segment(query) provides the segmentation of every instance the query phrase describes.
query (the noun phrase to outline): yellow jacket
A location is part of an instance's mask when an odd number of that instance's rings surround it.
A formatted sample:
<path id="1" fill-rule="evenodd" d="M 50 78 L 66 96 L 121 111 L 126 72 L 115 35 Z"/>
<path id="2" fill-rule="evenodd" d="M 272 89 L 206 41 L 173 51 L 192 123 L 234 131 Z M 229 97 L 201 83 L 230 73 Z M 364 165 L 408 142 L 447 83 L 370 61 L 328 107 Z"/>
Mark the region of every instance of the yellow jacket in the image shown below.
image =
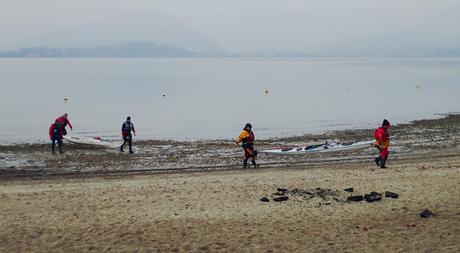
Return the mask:
<path id="1" fill-rule="evenodd" d="M 236 141 L 239 145 L 240 142 L 247 143 L 253 143 L 255 138 L 253 132 L 251 131 L 249 132 L 245 130 L 242 130 Z"/>

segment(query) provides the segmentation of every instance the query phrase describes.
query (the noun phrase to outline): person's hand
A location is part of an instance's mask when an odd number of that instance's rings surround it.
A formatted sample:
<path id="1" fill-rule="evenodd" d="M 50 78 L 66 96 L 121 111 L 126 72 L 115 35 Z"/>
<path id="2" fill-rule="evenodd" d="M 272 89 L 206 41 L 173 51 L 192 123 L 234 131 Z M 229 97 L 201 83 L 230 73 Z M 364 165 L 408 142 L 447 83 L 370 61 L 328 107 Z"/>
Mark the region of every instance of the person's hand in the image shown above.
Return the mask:
<path id="1" fill-rule="evenodd" d="M 134 131 L 134 136 L 136 136 L 136 133 Z"/>
<path id="2" fill-rule="evenodd" d="M 236 145 L 240 145 L 238 144 L 240 143 L 236 142 L 235 141 Z"/>

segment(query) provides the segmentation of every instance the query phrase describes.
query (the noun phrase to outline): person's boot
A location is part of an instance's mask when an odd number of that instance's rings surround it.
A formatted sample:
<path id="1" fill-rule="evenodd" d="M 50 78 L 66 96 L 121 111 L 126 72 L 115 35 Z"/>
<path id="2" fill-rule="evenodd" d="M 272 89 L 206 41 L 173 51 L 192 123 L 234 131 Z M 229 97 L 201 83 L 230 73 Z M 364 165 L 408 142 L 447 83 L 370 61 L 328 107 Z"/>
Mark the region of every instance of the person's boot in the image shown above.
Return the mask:
<path id="1" fill-rule="evenodd" d="M 386 160 L 382 160 L 380 163 L 380 167 L 381 169 L 385 169 L 388 167 L 385 166 L 386 162 Z"/>
<path id="2" fill-rule="evenodd" d="M 247 160 L 244 160 L 243 163 L 243 168 L 247 168 Z"/>
<path id="3" fill-rule="evenodd" d="M 376 160 L 374 160 L 377 166 L 380 166 L 380 162 L 381 160 L 380 156 L 378 157 L 374 159 Z"/>
<path id="4" fill-rule="evenodd" d="M 124 152 L 123 147 L 124 146 L 120 146 L 120 152 Z"/>
<path id="5" fill-rule="evenodd" d="M 129 150 L 129 153 L 131 154 L 135 153 L 131 150 Z"/>
<path id="6" fill-rule="evenodd" d="M 253 163 L 254 168 L 259 167 L 256 163 L 255 160 L 252 160 L 252 165 Z"/>

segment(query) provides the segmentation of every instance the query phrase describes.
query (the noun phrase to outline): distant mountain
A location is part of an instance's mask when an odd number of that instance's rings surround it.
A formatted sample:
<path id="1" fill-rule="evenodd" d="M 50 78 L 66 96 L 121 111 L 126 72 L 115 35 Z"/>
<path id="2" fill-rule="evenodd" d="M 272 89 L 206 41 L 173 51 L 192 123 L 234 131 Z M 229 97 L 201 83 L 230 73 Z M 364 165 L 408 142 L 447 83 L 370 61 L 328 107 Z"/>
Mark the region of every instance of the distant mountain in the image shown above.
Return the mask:
<path id="1" fill-rule="evenodd" d="M 143 58 L 166 57 L 185 57 L 212 56 L 207 54 L 179 48 L 166 45 L 162 45 L 154 42 L 129 42 L 127 43 L 123 43 L 85 48 L 79 48 L 75 47 L 67 48 L 60 48 L 38 47 L 24 48 L 13 51 L 0 52 L 0 57 L 85 57 L 130 58 Z"/>
<path id="2" fill-rule="evenodd" d="M 357 57 L 387 57 L 391 58 L 406 57 L 460 57 L 460 48 L 442 48 L 404 47 L 390 46 L 386 47 L 383 45 L 380 47 L 375 46 L 371 47 L 369 46 L 360 48 L 352 46 L 340 48 L 332 48 L 329 50 L 319 50 L 308 53 L 300 52 L 295 52 L 276 50 L 267 50 L 250 52 L 243 55 L 246 57 L 258 57 L 262 58 L 269 57 L 279 58 L 312 57 L 348 57 L 352 58 Z"/>
<path id="3" fill-rule="evenodd" d="M 0 51 L 13 50 L 20 48 L 27 48 L 33 45 L 43 45 L 50 48 L 65 48 L 76 47 L 80 49 L 88 48 L 97 45 L 107 45 L 118 44 L 115 46 L 121 46 L 127 42 L 156 42 L 160 46 L 167 46 L 200 54 L 225 54 L 226 50 L 219 45 L 218 43 L 174 18 L 164 14 L 148 11 L 125 11 L 121 12 L 98 13 L 89 14 L 83 18 L 78 17 L 78 22 L 67 22 L 65 26 L 59 22 L 45 22 L 40 19 L 31 21 L 31 26 L 20 26 L 12 28 L 15 34 L 20 34 L 20 36 L 2 36 L 0 43 Z M 153 48 L 153 44 L 147 46 Z"/>
<path id="4" fill-rule="evenodd" d="M 42 47 L 32 47 L 9 51 L 0 52 L 0 57 L 18 57 L 22 58 L 29 57 L 38 57 L 77 58 L 81 57 L 118 58 L 144 58 L 167 57 L 250 57 L 273 58 L 312 57 L 460 57 L 460 49 L 456 48 L 450 48 L 433 49 L 426 47 L 399 47 L 393 46 L 383 47 L 355 47 L 351 46 L 344 48 L 312 53 L 294 52 L 279 50 L 265 50 L 252 52 L 244 54 L 232 53 L 213 53 L 202 51 L 194 51 L 191 49 L 184 49 L 177 47 L 151 42 L 142 41 L 138 42 L 130 42 L 90 47 L 74 47 L 64 48 Z"/>

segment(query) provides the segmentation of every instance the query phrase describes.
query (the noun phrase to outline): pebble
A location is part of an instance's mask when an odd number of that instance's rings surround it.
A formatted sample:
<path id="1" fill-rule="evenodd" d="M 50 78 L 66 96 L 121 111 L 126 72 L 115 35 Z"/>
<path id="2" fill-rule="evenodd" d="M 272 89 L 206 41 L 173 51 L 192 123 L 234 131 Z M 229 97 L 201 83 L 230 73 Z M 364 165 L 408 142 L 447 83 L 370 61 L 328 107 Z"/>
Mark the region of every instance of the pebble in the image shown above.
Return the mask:
<path id="1" fill-rule="evenodd" d="M 435 215 L 430 211 L 427 209 L 425 210 L 421 213 L 420 214 L 421 218 L 429 218 Z"/>
<path id="2" fill-rule="evenodd" d="M 290 198 L 286 196 L 283 196 L 274 198 L 273 197 L 273 201 L 277 202 L 281 202 L 286 201 Z"/>
<path id="3" fill-rule="evenodd" d="M 363 200 L 364 199 L 362 195 L 356 195 L 352 196 L 349 196 L 347 199 L 347 201 L 359 202 Z"/>
<path id="4" fill-rule="evenodd" d="M 398 194 L 393 192 L 387 191 L 385 193 L 385 197 L 390 198 L 398 198 L 399 196 Z"/>
<path id="5" fill-rule="evenodd" d="M 382 195 L 380 193 L 374 192 L 369 193 L 371 194 L 366 194 L 365 193 L 364 198 L 367 202 L 371 202 L 380 201 L 382 199 Z"/>
<path id="6" fill-rule="evenodd" d="M 269 198 L 263 197 L 259 200 L 262 202 L 268 202 L 271 200 L 267 199 Z"/>

